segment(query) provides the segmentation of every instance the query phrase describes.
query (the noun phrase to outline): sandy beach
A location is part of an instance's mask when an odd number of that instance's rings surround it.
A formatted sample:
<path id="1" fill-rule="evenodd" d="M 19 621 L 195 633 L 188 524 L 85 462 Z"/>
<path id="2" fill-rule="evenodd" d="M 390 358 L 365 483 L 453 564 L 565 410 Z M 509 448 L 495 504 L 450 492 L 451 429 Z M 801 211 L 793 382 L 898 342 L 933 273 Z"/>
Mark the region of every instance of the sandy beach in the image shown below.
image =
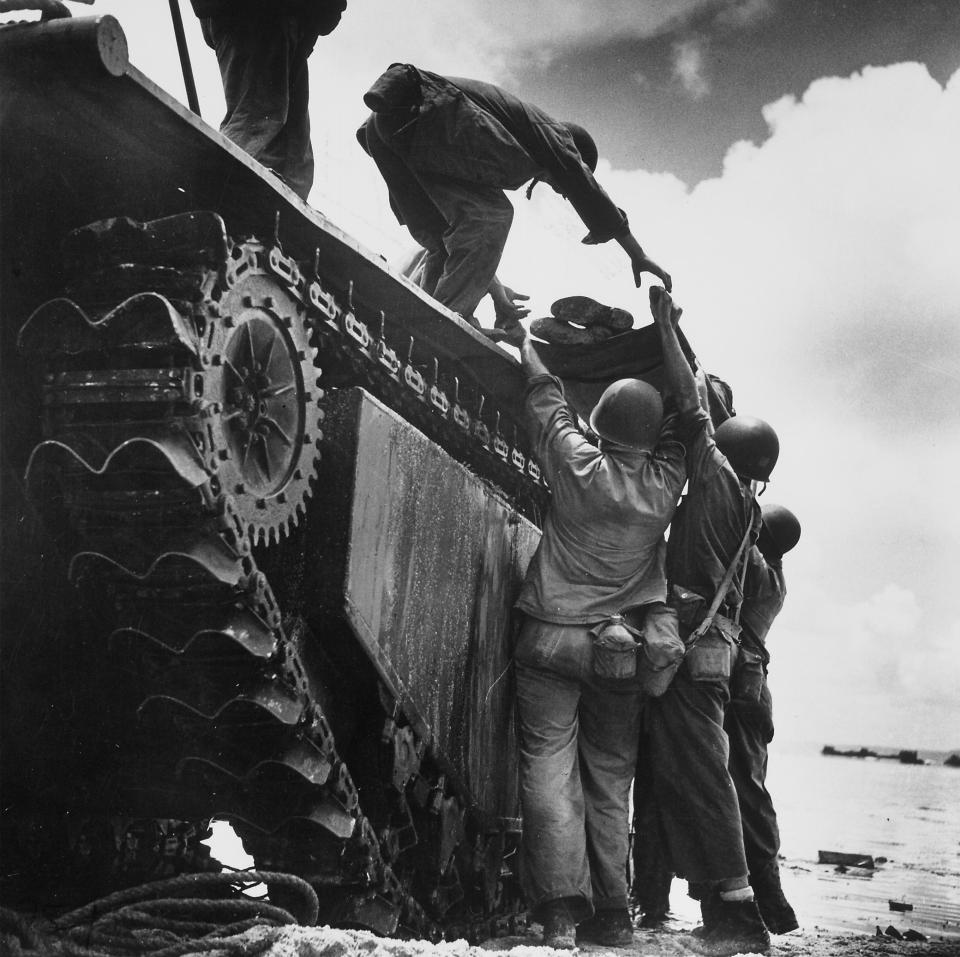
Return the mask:
<path id="1" fill-rule="evenodd" d="M 570 957 L 571 952 L 537 946 L 539 928 L 533 924 L 526 935 L 492 940 L 480 946 L 470 946 L 463 940 L 433 944 L 425 942 L 388 940 L 360 931 L 297 927 L 249 932 L 250 945 L 265 943 L 264 937 L 269 934 L 273 941 L 262 953 L 267 957 L 488 957 L 491 950 L 509 957 Z M 960 957 L 960 939 L 919 942 L 899 941 L 891 938 L 836 934 L 815 930 L 801 930 L 774 939 L 769 952 L 772 957 L 880 957 L 884 955 L 923 955 L 927 957 Z M 579 948 L 579 954 L 609 954 L 624 957 L 678 957 L 695 953 L 689 948 L 690 937 L 688 928 L 660 931 L 638 930 L 635 935 L 635 945 L 631 948 L 612 949 L 589 945 Z"/>

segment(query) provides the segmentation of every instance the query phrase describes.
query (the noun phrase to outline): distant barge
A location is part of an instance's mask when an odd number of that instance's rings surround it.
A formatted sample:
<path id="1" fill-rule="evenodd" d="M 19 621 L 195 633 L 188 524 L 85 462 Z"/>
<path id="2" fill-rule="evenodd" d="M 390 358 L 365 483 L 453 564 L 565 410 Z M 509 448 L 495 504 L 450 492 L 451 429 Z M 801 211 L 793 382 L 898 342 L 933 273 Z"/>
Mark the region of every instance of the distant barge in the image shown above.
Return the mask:
<path id="1" fill-rule="evenodd" d="M 863 747 L 853 750 L 847 750 L 839 749 L 831 745 L 825 745 L 822 749 L 821 754 L 829 756 L 839 756 L 859 758 L 873 758 L 885 760 L 897 760 L 900 764 L 915 765 L 923 765 L 928 762 L 918 756 L 917 750 L 901 750 L 896 753 L 882 753 Z"/>

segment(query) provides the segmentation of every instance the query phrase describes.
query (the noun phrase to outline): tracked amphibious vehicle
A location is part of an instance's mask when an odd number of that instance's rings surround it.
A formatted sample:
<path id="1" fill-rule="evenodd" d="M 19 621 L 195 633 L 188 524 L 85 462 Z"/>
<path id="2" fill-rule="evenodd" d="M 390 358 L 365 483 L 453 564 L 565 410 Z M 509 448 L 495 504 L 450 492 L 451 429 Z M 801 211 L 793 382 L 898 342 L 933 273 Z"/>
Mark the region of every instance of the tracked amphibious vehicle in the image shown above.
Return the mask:
<path id="1" fill-rule="evenodd" d="M 2 901 L 26 909 L 66 907 L 129 884 L 217 866 L 203 840 L 213 817 L 231 822 L 259 867 L 304 876 L 321 896 L 321 920 L 393 933 L 487 937 L 524 918 L 513 861 L 519 827 L 510 675 L 511 608 L 549 497 L 518 420 L 523 381 L 515 360 L 399 276 L 130 65 L 118 21 L 104 17 L 0 27 L 0 338 L 2 422 L 0 673 L 2 677 Z M 588 406 L 612 371 L 599 360 L 594 382 L 570 386 Z"/>
<path id="2" fill-rule="evenodd" d="M 510 863 L 518 825 L 509 680 L 497 681 L 509 662 L 510 604 L 538 536 L 535 522 L 548 497 L 516 420 L 520 380 L 516 362 L 398 276 L 129 65 L 118 22 L 106 17 L 0 28 L 3 428 L 3 902 L 32 908 L 79 902 L 125 884 L 216 865 L 202 841 L 211 817 L 230 820 L 259 866 L 303 875 L 319 891 L 323 920 L 435 936 L 447 929 L 481 938 L 509 926 L 521 912 Z"/>

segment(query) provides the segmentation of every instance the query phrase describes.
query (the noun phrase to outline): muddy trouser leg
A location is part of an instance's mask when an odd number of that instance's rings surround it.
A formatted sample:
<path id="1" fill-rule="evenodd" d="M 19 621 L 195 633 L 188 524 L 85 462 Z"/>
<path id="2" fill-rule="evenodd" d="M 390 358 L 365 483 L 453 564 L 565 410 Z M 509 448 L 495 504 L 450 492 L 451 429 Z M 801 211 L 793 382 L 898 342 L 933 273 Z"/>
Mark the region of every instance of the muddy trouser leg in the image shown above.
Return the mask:
<path id="1" fill-rule="evenodd" d="M 397 132 L 410 118 L 404 114 L 371 114 L 364 127 L 367 148 L 388 188 L 390 205 L 399 222 L 406 226 L 412 237 L 426 252 L 417 275 L 417 284 L 428 293 L 433 295 L 447 257 L 443 236 L 449 226 L 446 219 L 406 163 L 401 152 L 394 148 L 393 140 Z"/>
<path id="2" fill-rule="evenodd" d="M 773 736 L 772 700 L 765 680 L 762 685 L 759 701 L 753 702 L 734 698 L 727 710 L 724 727 L 728 735 L 730 747 L 729 769 L 737 792 L 741 813 L 746 857 L 751 872 L 777 859 L 780 841 L 776 816 L 771 797 L 765 786 L 768 760 L 768 745 Z"/>
<path id="3" fill-rule="evenodd" d="M 797 927 L 796 917 L 781 889 L 778 859 L 780 840 L 777 819 L 771 796 L 765 787 L 768 759 L 768 746 L 774 735 L 771 697 L 767 683 L 764 678 L 758 702 L 734 698 L 727 710 L 725 725 L 730 741 L 729 769 L 738 794 L 750 880 L 762 915 L 771 931 L 782 933 Z"/>
<path id="4" fill-rule="evenodd" d="M 723 729 L 724 711 L 729 699 L 728 682 L 723 680 L 695 681 L 690 675 L 685 661 L 665 694 L 648 702 L 647 727 L 655 794 L 671 859 L 678 874 L 697 884 L 719 884 L 724 890 L 746 886 L 747 869 L 737 795 L 728 770 L 728 739 Z"/>
<path id="5" fill-rule="evenodd" d="M 639 740 L 641 696 L 639 692 L 619 693 L 598 690 L 584 686 L 580 706 L 580 768 L 585 805 L 587 844 L 594 904 L 597 911 L 627 908 L 626 860 L 629 846 L 629 800 Z"/>
<path id="6" fill-rule="evenodd" d="M 275 168 L 298 195 L 306 201 L 314 180 L 314 156 L 312 148 L 309 107 L 309 79 L 308 60 L 317 38 L 310 34 L 306 34 L 300 19 L 290 17 L 286 28 L 290 31 L 289 41 L 291 50 L 289 61 L 289 103 L 287 121 L 276 144 L 278 152 Z"/>
<path id="7" fill-rule="evenodd" d="M 448 256 L 433 295 L 449 309 L 467 318 L 471 317 L 496 275 L 513 218 L 513 207 L 501 189 L 438 176 L 420 177 L 421 184 L 449 224 L 442 238 Z"/>
<path id="8" fill-rule="evenodd" d="M 263 15 L 225 15 L 206 19 L 203 23 L 204 36 L 216 52 L 222 79 L 227 111 L 220 128 L 222 133 L 264 165 L 281 172 L 285 156 L 281 140 L 289 116 L 291 61 L 294 46 L 289 19 L 271 13 Z"/>
<path id="9" fill-rule="evenodd" d="M 520 745 L 520 794 L 523 819 L 523 839 L 521 847 L 521 871 L 525 894 L 534 918 L 539 919 L 539 905 L 560 898 L 568 899 L 575 921 L 583 920 L 592 913 L 589 865 L 587 855 L 584 800 L 577 743 L 579 727 L 578 711 L 581 691 L 580 681 L 562 677 L 518 663 L 516 667 L 518 729 Z"/>
<path id="10" fill-rule="evenodd" d="M 632 858 L 633 876 L 631 895 L 636 901 L 644 917 L 653 923 L 666 916 L 669 910 L 669 894 L 673 876 L 673 869 L 662 832 L 659 813 L 653 790 L 653 772 L 645 733 L 642 729 L 633 793 L 634 811 L 634 838 Z"/>

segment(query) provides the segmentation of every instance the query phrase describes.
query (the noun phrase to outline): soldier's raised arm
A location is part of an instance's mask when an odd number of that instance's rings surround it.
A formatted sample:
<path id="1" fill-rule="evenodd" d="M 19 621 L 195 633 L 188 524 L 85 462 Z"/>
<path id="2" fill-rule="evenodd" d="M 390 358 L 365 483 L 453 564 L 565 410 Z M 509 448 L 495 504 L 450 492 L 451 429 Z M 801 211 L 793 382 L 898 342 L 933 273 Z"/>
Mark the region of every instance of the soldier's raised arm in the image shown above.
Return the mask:
<path id="1" fill-rule="evenodd" d="M 683 310 L 675 305 L 670 294 L 663 287 L 653 286 L 649 292 L 651 313 L 660 338 L 667 389 L 673 397 L 680 411 L 689 411 L 697 408 L 700 403 L 695 376 L 681 348 L 676 330 L 676 326 Z"/>

